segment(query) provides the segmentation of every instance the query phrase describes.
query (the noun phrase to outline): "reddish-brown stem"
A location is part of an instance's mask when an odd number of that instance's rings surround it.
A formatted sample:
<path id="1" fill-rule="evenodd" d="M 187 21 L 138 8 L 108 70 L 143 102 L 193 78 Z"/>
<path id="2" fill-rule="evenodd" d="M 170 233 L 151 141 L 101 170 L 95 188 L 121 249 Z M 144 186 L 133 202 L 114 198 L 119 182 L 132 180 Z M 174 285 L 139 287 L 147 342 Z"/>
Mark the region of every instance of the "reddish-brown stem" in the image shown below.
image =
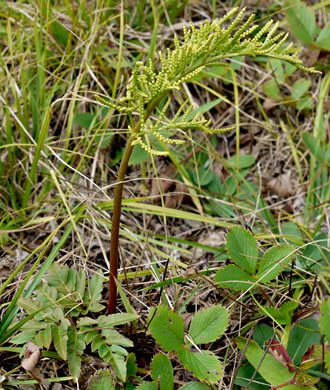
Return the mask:
<path id="1" fill-rule="evenodd" d="M 112 220 L 111 234 L 110 255 L 110 264 L 109 287 L 109 292 L 108 313 L 111 314 L 115 313 L 116 307 L 117 288 L 115 280 L 117 279 L 118 271 L 118 263 L 119 241 L 120 219 L 121 215 L 122 197 L 123 187 L 127 169 L 129 160 L 134 146 L 132 143 L 134 139 L 134 135 L 131 135 L 128 141 L 121 161 L 114 193 L 113 213 Z"/>
<path id="2" fill-rule="evenodd" d="M 134 147 L 133 142 L 140 130 L 141 123 L 139 121 L 132 130 L 123 155 L 119 169 L 114 194 L 114 198 L 112 222 L 111 232 L 110 255 L 110 264 L 109 287 L 109 292 L 108 313 L 111 314 L 115 313 L 116 309 L 117 288 L 116 281 L 118 274 L 118 263 L 119 241 L 120 220 L 121 214 L 122 198 L 123 186 L 130 157 Z M 144 115 L 144 122 L 148 118 L 165 94 L 164 92 L 150 104 Z"/>

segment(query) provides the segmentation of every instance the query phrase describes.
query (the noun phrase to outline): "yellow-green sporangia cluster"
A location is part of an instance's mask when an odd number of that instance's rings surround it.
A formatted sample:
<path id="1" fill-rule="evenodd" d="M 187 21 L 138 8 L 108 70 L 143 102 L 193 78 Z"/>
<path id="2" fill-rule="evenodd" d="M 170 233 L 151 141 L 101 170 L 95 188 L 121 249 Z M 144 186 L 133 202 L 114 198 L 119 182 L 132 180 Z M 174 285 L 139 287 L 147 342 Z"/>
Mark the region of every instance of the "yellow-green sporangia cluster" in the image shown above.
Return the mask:
<path id="1" fill-rule="evenodd" d="M 179 131 L 196 130 L 212 134 L 232 130 L 233 127 L 222 129 L 211 129 L 211 122 L 206 120 L 200 113 L 188 121 L 188 116 L 192 110 L 192 106 L 187 102 L 179 108 L 175 116 L 170 120 L 166 115 L 174 91 L 179 91 L 183 83 L 189 81 L 200 73 L 205 67 L 223 63 L 225 59 L 238 56 L 267 56 L 287 61 L 298 68 L 311 72 L 318 71 L 304 67 L 301 60 L 297 56 L 297 52 L 292 49 L 292 44 L 284 45 L 289 35 L 282 32 L 276 34 L 279 24 L 269 21 L 251 38 L 251 34 L 260 26 L 251 25 L 256 15 L 252 15 L 243 23 L 245 9 L 234 8 L 221 19 L 211 22 L 207 20 L 197 28 L 192 23 L 188 30 L 184 25 L 184 36 L 182 42 L 175 36 L 173 49 L 168 48 L 166 54 L 159 52 L 160 65 L 158 68 L 150 59 L 147 66 L 141 62 L 137 62 L 129 82 L 126 95 L 117 102 L 103 100 L 97 96 L 97 100 L 112 108 L 129 115 L 139 115 L 138 125 L 128 129 L 136 137 L 132 144 L 138 144 L 150 154 L 163 155 L 168 153 L 155 150 L 150 146 L 149 136 L 152 135 L 160 141 L 169 144 L 179 144 L 185 141 L 170 138 L 171 135 Z M 165 96 L 169 96 L 156 120 L 151 117 L 158 105 Z M 222 26 L 236 15 L 235 19 L 226 27 Z"/>

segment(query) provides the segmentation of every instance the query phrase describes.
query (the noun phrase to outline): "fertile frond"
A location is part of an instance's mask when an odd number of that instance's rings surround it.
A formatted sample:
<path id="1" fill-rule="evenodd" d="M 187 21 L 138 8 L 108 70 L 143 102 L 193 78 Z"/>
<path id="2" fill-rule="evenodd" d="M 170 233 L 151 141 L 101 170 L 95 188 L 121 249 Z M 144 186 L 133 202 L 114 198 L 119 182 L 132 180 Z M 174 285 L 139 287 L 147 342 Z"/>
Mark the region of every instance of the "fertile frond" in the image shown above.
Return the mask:
<path id="1" fill-rule="evenodd" d="M 158 68 L 150 59 L 147 65 L 142 62 L 137 62 L 127 87 L 127 95 L 118 102 L 107 101 L 97 97 L 100 102 L 123 113 L 139 115 L 139 126 L 129 129 L 135 138 L 134 144 L 138 144 L 149 153 L 157 155 L 162 155 L 167 153 L 151 149 L 148 134 L 153 134 L 157 140 L 171 144 L 182 143 L 178 140 L 171 140 L 158 132 L 164 130 L 181 130 L 194 129 L 211 134 L 231 130 L 234 128 L 222 129 L 212 129 L 209 122 L 201 116 L 191 121 L 187 119 L 192 109 L 190 105 L 185 109 L 186 103 L 179 109 L 172 120 L 165 117 L 172 98 L 170 96 L 167 101 L 154 124 L 150 123 L 150 117 L 162 98 L 170 95 L 172 91 L 180 90 L 182 84 L 191 80 L 209 66 L 223 63 L 224 59 L 239 56 L 267 56 L 286 61 L 303 70 L 314 73 L 320 73 L 313 68 L 306 68 L 297 56 L 297 51 L 293 50 L 291 44 L 285 46 L 288 35 L 283 32 L 277 33 L 279 22 L 268 21 L 262 28 L 252 24 L 255 16 L 251 15 L 243 22 L 245 9 L 234 8 L 225 15 L 222 19 L 211 22 L 207 20 L 196 27 L 191 23 L 189 28 L 184 26 L 182 43 L 175 34 L 173 49 L 168 48 L 166 53 L 158 52 L 160 64 Z M 227 26 L 223 25 L 234 17 L 233 21 Z M 148 138 L 147 143 L 140 137 L 143 135 Z M 165 122 L 165 126 L 161 123 Z"/>

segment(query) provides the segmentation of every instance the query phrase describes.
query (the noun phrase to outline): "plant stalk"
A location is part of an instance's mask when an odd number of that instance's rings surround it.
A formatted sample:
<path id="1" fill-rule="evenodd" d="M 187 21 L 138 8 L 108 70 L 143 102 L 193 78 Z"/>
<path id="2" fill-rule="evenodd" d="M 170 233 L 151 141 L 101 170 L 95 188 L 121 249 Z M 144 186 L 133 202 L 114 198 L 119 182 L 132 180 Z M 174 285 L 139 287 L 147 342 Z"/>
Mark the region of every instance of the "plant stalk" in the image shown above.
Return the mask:
<path id="1" fill-rule="evenodd" d="M 132 144 L 140 130 L 141 124 L 139 120 L 136 124 L 131 133 L 126 145 L 119 169 L 115 188 L 114 197 L 113 211 L 111 232 L 110 257 L 109 293 L 108 312 L 110 314 L 115 313 L 116 309 L 117 288 L 115 280 L 117 279 L 118 273 L 119 234 L 122 200 L 122 195 L 124 182 L 130 157 L 134 147 Z M 144 120 L 145 122 L 165 95 L 165 93 L 160 95 L 151 102 L 145 113 Z"/>
<path id="2" fill-rule="evenodd" d="M 134 145 L 131 145 L 135 137 L 132 133 L 129 138 L 121 161 L 114 193 L 114 198 L 112 222 L 111 232 L 110 255 L 110 264 L 109 287 L 109 292 L 108 313 L 111 314 L 115 313 L 116 308 L 117 288 L 115 281 L 118 275 L 118 263 L 119 241 L 120 219 L 121 215 L 122 197 L 123 187 L 127 169 L 129 161 Z"/>

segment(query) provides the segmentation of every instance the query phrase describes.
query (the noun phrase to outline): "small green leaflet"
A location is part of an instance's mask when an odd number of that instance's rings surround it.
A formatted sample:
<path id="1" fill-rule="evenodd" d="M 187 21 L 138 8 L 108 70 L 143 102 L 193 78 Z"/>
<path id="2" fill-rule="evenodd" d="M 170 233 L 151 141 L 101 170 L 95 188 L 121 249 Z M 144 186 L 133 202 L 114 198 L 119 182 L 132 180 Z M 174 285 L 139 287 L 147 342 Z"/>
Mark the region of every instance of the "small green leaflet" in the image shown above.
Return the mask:
<path id="1" fill-rule="evenodd" d="M 160 385 L 160 390 L 173 390 L 174 379 L 173 374 L 173 369 L 170 361 L 168 357 L 158 352 L 154 357 L 152 361 L 151 370 L 151 375 L 154 381 Z"/>
<path id="2" fill-rule="evenodd" d="M 192 319 L 189 331 L 189 336 L 191 337 L 195 344 L 203 344 L 215 341 L 219 336 L 223 334 L 227 326 L 228 322 L 228 313 L 226 309 L 219 305 L 209 307 L 208 309 L 196 313 Z"/>

